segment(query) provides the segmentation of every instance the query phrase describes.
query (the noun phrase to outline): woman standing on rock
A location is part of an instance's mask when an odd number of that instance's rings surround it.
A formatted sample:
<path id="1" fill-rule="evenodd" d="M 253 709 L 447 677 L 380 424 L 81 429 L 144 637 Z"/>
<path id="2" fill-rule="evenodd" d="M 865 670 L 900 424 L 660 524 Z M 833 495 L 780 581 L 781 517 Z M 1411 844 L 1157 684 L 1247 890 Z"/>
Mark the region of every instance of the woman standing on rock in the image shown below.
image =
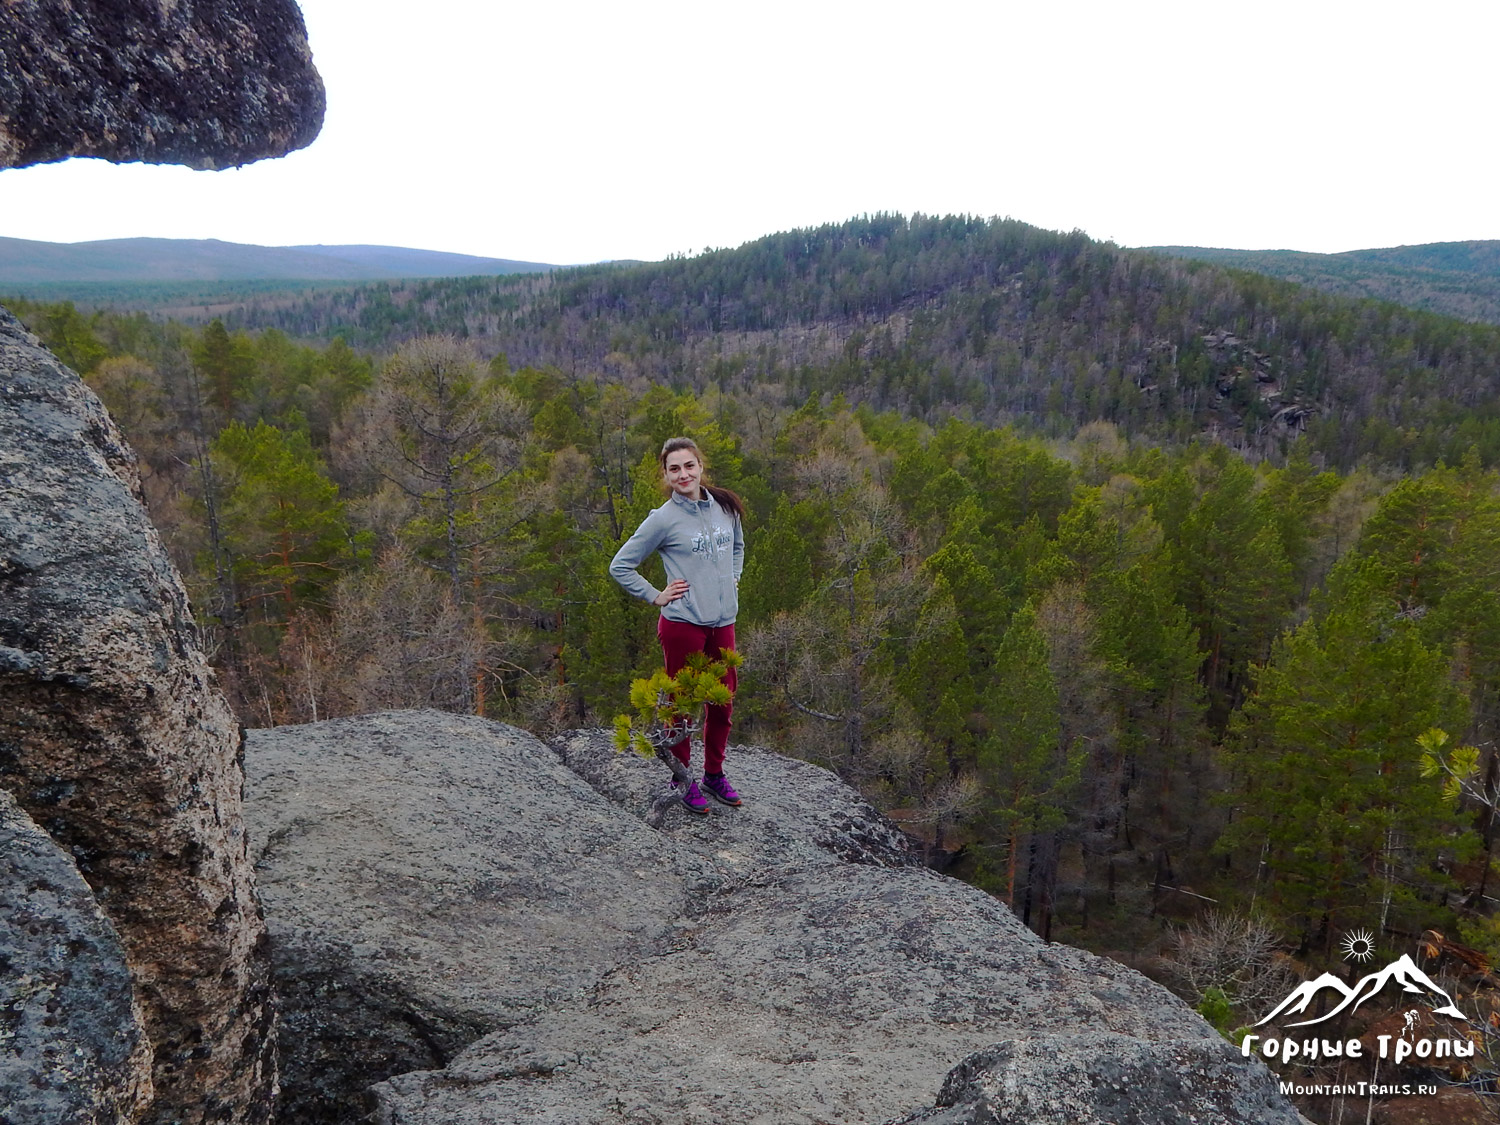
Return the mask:
<path id="1" fill-rule="evenodd" d="M 657 630 L 669 677 L 682 669 L 690 652 L 703 651 L 711 660 L 735 646 L 734 624 L 737 612 L 737 587 L 743 567 L 743 503 L 733 491 L 703 483 L 704 461 L 696 444 L 687 437 L 669 438 L 658 455 L 669 499 L 652 511 L 614 557 L 609 572 L 629 593 L 662 608 Z M 706 706 L 703 738 L 705 750 L 702 787 L 692 781 L 680 796 L 686 808 L 705 815 L 709 806 L 703 790 L 725 805 L 738 806 L 743 801 L 724 775 L 723 764 L 731 723 L 732 703 Z M 669 582 L 664 590 L 657 591 L 636 570 L 653 551 L 660 552 Z M 671 751 L 686 766 L 691 767 L 691 741 L 685 737 Z M 737 686 L 736 670 L 730 667 L 723 681 L 732 694 Z"/>

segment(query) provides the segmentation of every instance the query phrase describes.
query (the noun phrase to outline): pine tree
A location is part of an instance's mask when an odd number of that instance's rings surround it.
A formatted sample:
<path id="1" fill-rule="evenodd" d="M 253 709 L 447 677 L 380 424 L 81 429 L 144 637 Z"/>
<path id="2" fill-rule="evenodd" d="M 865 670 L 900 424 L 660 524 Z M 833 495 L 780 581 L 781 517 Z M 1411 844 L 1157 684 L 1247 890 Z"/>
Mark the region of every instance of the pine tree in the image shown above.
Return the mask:
<path id="1" fill-rule="evenodd" d="M 412 341 L 398 352 L 384 367 L 363 425 L 365 449 L 379 472 L 420 505 L 421 517 L 407 528 L 421 558 L 448 578 L 455 604 L 474 604 L 470 581 L 490 570 L 484 550 L 508 532 L 512 524 L 484 518 L 491 492 L 520 468 L 525 415 L 516 399 L 482 368 L 471 349 L 450 338 L 433 337 Z"/>
<path id="2" fill-rule="evenodd" d="M 1005 842 L 1006 866 L 1004 884 L 1006 900 L 1015 908 L 1022 845 L 1038 833 L 1051 831 L 1065 823 L 1066 803 L 1081 774 L 1083 753 L 1081 745 L 1062 745 L 1058 691 L 1050 667 L 1047 640 L 1036 624 L 1035 613 L 1029 606 L 1018 612 L 1007 630 L 996 655 L 994 678 L 982 700 L 993 729 L 979 749 L 979 771 L 990 801 L 988 815 L 992 837 Z"/>
<path id="3" fill-rule="evenodd" d="M 1310 589 L 1313 536 L 1319 518 L 1341 483 L 1333 472 L 1317 472 L 1309 459 L 1305 443 L 1298 442 L 1294 447 L 1284 467 L 1268 472 L 1264 488 L 1257 494 L 1257 502 L 1264 511 L 1267 522 L 1274 527 L 1284 556 L 1299 590 L 1305 596 Z"/>
<path id="4" fill-rule="evenodd" d="M 255 371 L 255 363 L 251 342 L 242 334 L 230 335 L 221 320 L 215 318 L 204 329 L 193 351 L 193 361 L 207 382 L 209 400 L 217 409 L 221 418 L 231 418 L 238 398 L 246 388 Z"/>
<path id="5" fill-rule="evenodd" d="M 226 543 L 232 554 L 241 599 L 256 606 L 265 619 L 286 621 L 303 600 L 321 601 L 354 549 L 336 485 L 327 476 L 304 433 L 283 431 L 261 421 L 252 428 L 236 421 L 223 431 L 213 444 L 212 455 L 223 476 L 224 497 L 222 515 Z"/>
<path id="6" fill-rule="evenodd" d="M 1276 531 L 1255 501 L 1255 471 L 1221 446 L 1208 450 L 1194 467 L 1202 477 L 1196 499 L 1183 511 L 1179 506 L 1184 498 L 1177 487 L 1157 491 L 1159 501 L 1152 506 L 1166 534 L 1179 601 L 1186 607 L 1205 649 L 1202 677 L 1210 693 L 1212 721 L 1221 728 L 1242 694 L 1245 673 L 1252 660 L 1263 660 L 1291 605 L 1291 571 Z"/>
<path id="7" fill-rule="evenodd" d="M 794 505 L 785 495 L 779 497 L 768 521 L 754 534 L 752 551 L 748 537 L 744 569 L 739 591 L 740 621 L 752 628 L 782 612 L 794 611 L 805 602 L 815 587 L 814 548 L 808 534 L 818 519 L 813 507 L 805 502 Z"/>
<path id="8" fill-rule="evenodd" d="M 1419 890 L 1441 881 L 1435 869 L 1441 850 L 1467 848 L 1438 788 L 1421 780 L 1418 738 L 1428 728 L 1461 729 L 1464 703 L 1448 677 L 1444 653 L 1424 644 L 1415 625 L 1403 619 L 1383 588 L 1388 581 L 1377 564 L 1354 561 L 1341 566 L 1332 577 L 1326 610 L 1277 642 L 1269 663 L 1257 670 L 1255 689 L 1236 728 L 1229 759 L 1237 775 L 1236 816 L 1219 847 L 1264 856 L 1271 902 L 1306 935 L 1324 933 L 1325 952 L 1338 930 L 1356 922 L 1386 924 L 1393 907 L 1399 908 L 1410 886 Z"/>
<path id="9" fill-rule="evenodd" d="M 971 717 L 976 708 L 977 694 L 969 663 L 966 643 L 952 593 L 940 577 L 924 602 L 908 652 L 907 664 L 898 677 L 898 688 L 905 697 L 931 750 L 930 769 L 938 776 L 958 777 L 974 765 Z"/>
<path id="10" fill-rule="evenodd" d="M 1121 754 L 1121 807 L 1119 825 L 1122 843 L 1131 848 L 1133 827 L 1151 825 L 1161 837 L 1193 829 L 1203 761 L 1194 755 L 1206 740 L 1202 725 L 1205 699 L 1198 675 L 1201 659 L 1197 635 L 1184 609 L 1173 600 L 1169 571 L 1158 557 L 1150 557 L 1114 575 L 1097 593 L 1101 649 L 1116 677 Z"/>
<path id="11" fill-rule="evenodd" d="M 657 612 L 627 594 L 607 571 L 615 552 L 661 500 L 661 472 L 655 456 L 648 452 L 636 463 L 618 500 L 617 519 L 623 529 L 617 534 L 611 530 L 616 519 L 587 528 L 553 518 L 551 533 L 537 544 L 552 562 L 540 570 L 552 576 L 537 601 L 555 608 L 564 644 L 560 653 L 559 679 L 589 712 L 604 719 L 614 715 L 627 697 L 633 677 L 648 675 L 661 662 L 661 651 L 655 635 Z M 658 588 L 666 583 L 658 556 L 654 556 L 642 568 Z"/>

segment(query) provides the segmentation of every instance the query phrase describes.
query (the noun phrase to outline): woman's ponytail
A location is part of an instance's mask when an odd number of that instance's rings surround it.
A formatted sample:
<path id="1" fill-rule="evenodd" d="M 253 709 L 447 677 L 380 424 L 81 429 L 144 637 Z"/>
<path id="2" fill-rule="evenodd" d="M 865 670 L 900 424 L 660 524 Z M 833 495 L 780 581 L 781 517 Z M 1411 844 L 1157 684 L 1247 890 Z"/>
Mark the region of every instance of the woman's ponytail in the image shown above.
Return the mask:
<path id="1" fill-rule="evenodd" d="M 707 485 L 701 485 L 720 506 L 742 522 L 744 517 L 744 504 L 740 497 L 733 491 L 722 487 Z"/>

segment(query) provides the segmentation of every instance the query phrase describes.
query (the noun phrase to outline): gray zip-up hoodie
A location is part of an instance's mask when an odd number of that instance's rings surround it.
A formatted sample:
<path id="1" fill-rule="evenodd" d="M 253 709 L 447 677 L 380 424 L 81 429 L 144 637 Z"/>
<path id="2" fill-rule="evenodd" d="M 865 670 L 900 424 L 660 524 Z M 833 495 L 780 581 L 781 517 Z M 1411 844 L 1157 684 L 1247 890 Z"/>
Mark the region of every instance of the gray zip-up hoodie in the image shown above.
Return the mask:
<path id="1" fill-rule="evenodd" d="M 686 595 L 660 608 L 663 618 L 709 627 L 733 624 L 737 614 L 737 586 L 743 567 L 744 549 L 741 522 L 720 506 L 705 489 L 702 500 L 691 501 L 674 492 L 667 501 L 650 513 L 630 539 L 618 551 L 609 567 L 611 576 L 632 595 L 653 602 L 661 594 L 636 571 L 653 550 L 661 553 L 669 583 L 682 578 L 690 584 Z"/>

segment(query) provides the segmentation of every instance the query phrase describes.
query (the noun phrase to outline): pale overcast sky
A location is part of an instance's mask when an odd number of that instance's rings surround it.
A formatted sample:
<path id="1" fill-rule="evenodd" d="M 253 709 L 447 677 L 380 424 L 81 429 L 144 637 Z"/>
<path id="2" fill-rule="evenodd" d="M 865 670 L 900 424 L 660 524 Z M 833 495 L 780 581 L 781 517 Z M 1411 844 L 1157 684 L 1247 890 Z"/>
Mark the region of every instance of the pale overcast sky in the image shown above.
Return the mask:
<path id="1" fill-rule="evenodd" d="M 1500 238 L 1496 125 L 1500 5 L 1491 0 L 1380 2 L 1145 0 L 890 4 L 876 2 L 626 3 L 302 0 L 316 61 L 329 91 L 323 135 L 306 151 L 221 173 L 79 161 L 0 173 L 0 234 L 59 242 L 134 236 L 209 238 L 265 244 L 380 243 L 558 263 L 664 257 L 879 210 L 1002 215 L 1132 245 L 1179 244 L 1331 251 L 1434 241 Z"/>

